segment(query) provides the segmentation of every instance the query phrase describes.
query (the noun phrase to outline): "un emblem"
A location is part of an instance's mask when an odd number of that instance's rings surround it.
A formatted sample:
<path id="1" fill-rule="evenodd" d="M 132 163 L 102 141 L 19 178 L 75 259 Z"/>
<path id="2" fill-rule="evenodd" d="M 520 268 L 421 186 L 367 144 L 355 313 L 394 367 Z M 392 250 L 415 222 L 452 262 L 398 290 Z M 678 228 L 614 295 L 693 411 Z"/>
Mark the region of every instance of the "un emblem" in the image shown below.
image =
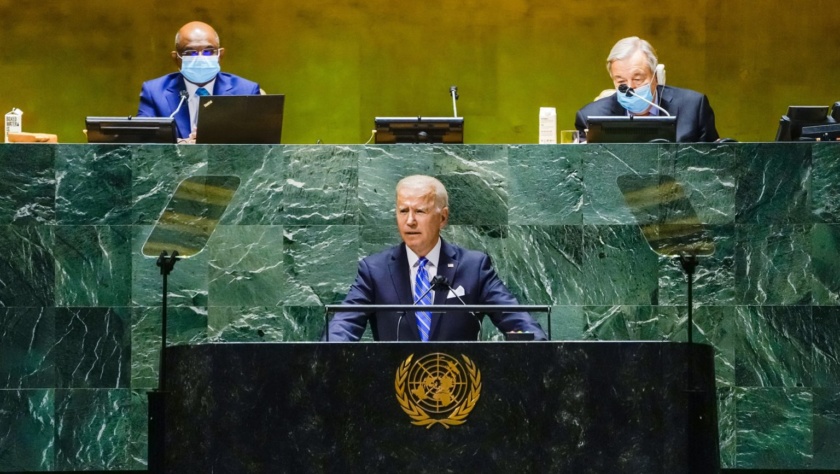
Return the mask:
<path id="1" fill-rule="evenodd" d="M 395 382 L 396 397 L 403 411 L 413 420 L 412 424 L 429 428 L 438 422 L 447 429 L 451 426 L 463 424 L 479 399 L 481 390 L 481 373 L 468 357 L 461 355 L 463 362 L 447 354 L 441 353 L 431 353 L 412 362 L 414 354 L 410 355 L 399 367 L 396 373 Z"/>

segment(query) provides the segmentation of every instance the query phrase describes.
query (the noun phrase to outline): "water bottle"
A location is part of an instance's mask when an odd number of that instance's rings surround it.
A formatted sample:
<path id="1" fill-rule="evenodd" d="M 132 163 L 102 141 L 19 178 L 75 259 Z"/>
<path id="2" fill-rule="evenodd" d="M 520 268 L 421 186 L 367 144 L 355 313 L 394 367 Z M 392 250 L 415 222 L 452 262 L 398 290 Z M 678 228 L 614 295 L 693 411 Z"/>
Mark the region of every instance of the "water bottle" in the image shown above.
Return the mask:
<path id="1" fill-rule="evenodd" d="M 539 115 L 539 144 L 557 144 L 556 109 L 553 107 L 541 107 Z"/>
<path id="2" fill-rule="evenodd" d="M 23 113 L 20 109 L 14 108 L 10 112 L 5 115 L 5 143 L 9 143 L 9 133 L 18 133 L 22 132 L 22 117 Z"/>

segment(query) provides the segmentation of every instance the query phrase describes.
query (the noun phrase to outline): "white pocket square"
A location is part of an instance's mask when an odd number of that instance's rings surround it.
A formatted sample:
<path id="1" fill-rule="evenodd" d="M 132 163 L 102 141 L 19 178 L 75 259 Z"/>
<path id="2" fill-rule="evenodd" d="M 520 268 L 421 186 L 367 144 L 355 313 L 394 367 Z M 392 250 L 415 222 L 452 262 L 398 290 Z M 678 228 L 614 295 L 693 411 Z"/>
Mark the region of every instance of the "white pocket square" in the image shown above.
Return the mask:
<path id="1" fill-rule="evenodd" d="M 447 296 L 447 299 L 453 298 L 460 297 L 464 296 L 465 292 L 463 286 L 458 286 L 457 288 L 450 290 Z"/>

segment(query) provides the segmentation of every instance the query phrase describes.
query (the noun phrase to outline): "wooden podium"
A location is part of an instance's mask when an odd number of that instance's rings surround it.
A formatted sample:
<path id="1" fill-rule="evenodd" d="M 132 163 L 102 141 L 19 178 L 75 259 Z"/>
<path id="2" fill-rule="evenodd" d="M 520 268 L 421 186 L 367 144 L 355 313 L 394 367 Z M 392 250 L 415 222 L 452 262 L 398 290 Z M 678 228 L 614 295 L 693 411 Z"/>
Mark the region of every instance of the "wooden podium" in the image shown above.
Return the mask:
<path id="1" fill-rule="evenodd" d="M 719 472 L 719 461 L 712 347 L 696 344 L 657 342 L 535 342 L 381 343 L 314 343 L 214 344 L 170 347 L 166 349 L 167 381 L 166 408 L 166 466 L 168 472 L 538 472 L 601 473 L 610 472 L 682 473 Z"/>

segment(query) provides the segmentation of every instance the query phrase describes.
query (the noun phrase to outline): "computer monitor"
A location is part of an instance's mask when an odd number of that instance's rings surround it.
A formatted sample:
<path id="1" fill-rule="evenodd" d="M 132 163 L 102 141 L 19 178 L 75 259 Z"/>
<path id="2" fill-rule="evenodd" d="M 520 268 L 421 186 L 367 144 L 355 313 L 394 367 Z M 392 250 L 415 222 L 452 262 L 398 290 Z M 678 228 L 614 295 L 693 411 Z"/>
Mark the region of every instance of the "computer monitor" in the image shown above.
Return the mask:
<path id="1" fill-rule="evenodd" d="M 801 136 L 803 127 L 835 123 L 835 121 L 829 114 L 829 106 L 789 106 L 787 114 L 782 116 L 779 122 L 775 141 L 798 141 L 804 137 Z"/>
<path id="2" fill-rule="evenodd" d="M 86 131 L 88 143 L 107 143 L 120 144 L 143 143 L 176 143 L 176 131 L 174 118 L 142 117 L 106 117 L 88 116 L 86 120 Z"/>
<path id="3" fill-rule="evenodd" d="M 827 141 L 840 141 L 840 123 L 832 123 L 832 124 L 809 126 L 802 127 L 801 132 L 800 140 Z"/>
<path id="4" fill-rule="evenodd" d="M 625 143 L 672 142 L 676 142 L 676 116 L 589 116 L 587 120 L 588 126 L 586 137 L 587 143 Z"/>
<path id="5" fill-rule="evenodd" d="M 840 102 L 835 102 L 832 107 L 830 115 L 836 122 L 840 122 Z"/>
<path id="6" fill-rule="evenodd" d="M 199 98 L 196 143 L 203 144 L 280 144 L 283 121 L 285 98 L 284 94 L 267 94 L 263 95 L 223 95 L 203 96 Z"/>
<path id="7" fill-rule="evenodd" d="M 409 143 L 432 143 L 463 144 L 464 119 L 460 117 L 375 117 L 375 143 L 380 144 Z"/>

